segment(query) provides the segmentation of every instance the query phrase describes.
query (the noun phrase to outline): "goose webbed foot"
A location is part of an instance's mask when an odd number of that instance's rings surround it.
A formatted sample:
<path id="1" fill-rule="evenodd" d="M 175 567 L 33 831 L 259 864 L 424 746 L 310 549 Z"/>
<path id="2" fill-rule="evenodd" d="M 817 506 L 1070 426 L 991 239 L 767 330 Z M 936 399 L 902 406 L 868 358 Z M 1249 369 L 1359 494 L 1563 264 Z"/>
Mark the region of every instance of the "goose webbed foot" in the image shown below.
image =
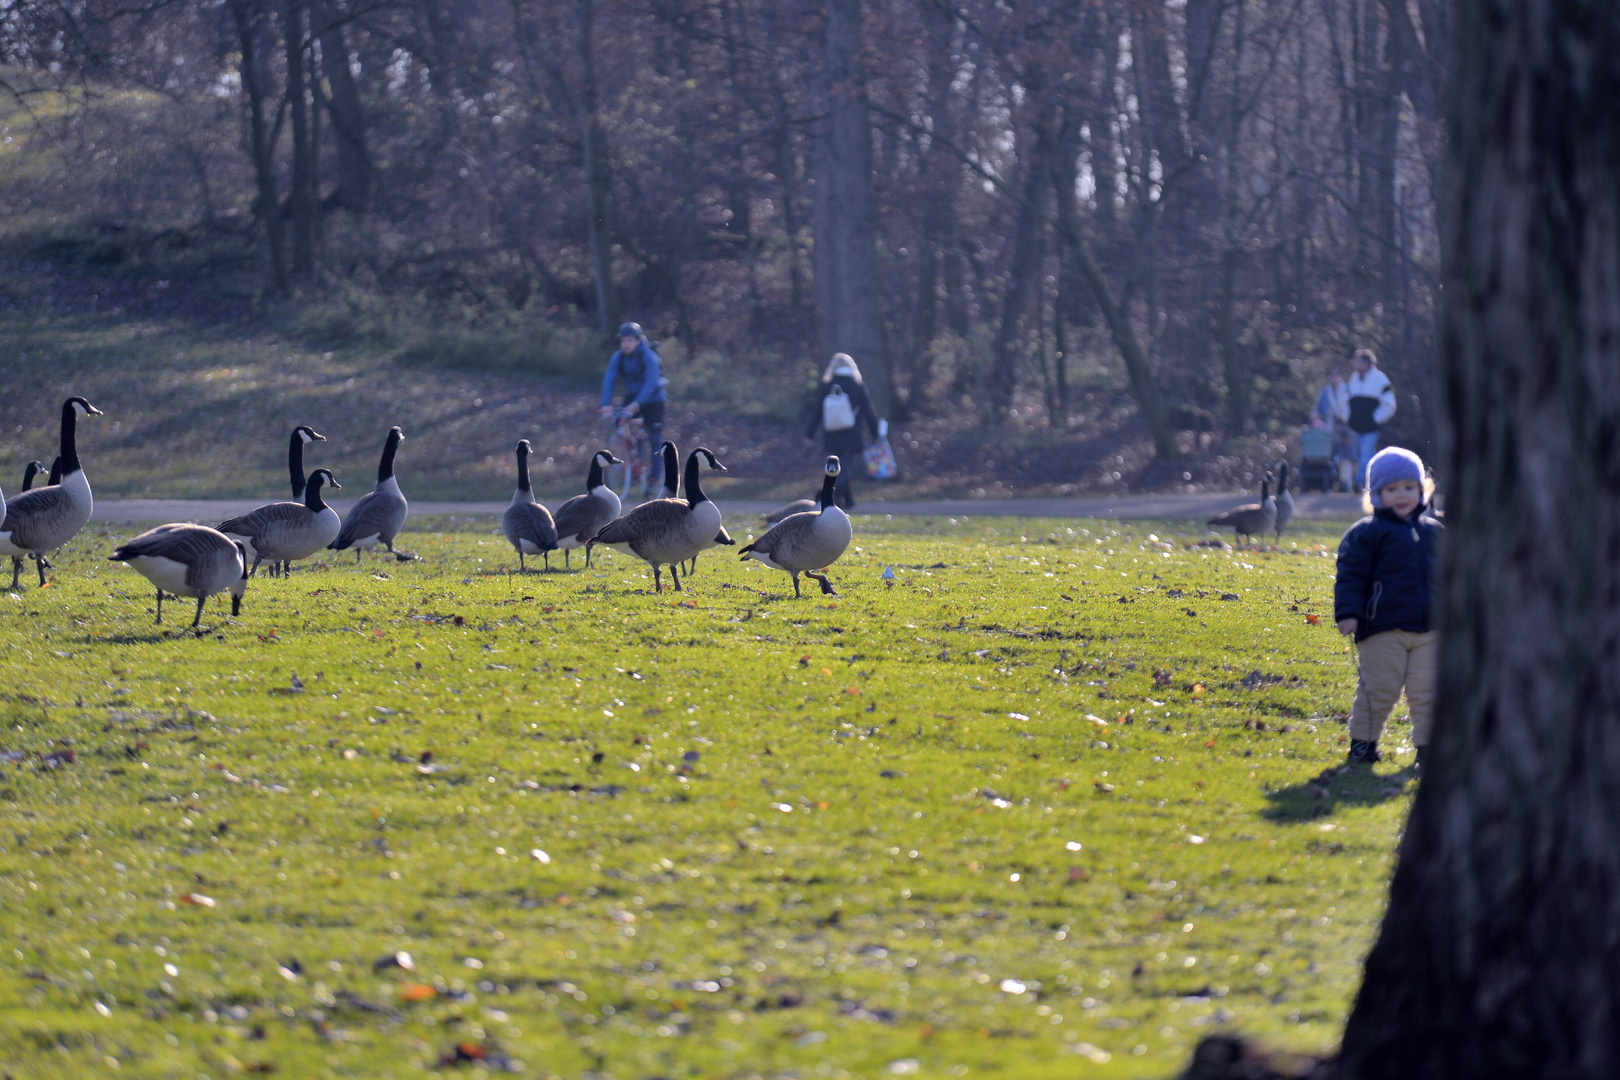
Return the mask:
<path id="1" fill-rule="evenodd" d="M 806 572 L 806 576 L 818 582 L 824 595 L 835 596 L 839 595 L 825 575 L 817 575 L 812 573 Z"/>

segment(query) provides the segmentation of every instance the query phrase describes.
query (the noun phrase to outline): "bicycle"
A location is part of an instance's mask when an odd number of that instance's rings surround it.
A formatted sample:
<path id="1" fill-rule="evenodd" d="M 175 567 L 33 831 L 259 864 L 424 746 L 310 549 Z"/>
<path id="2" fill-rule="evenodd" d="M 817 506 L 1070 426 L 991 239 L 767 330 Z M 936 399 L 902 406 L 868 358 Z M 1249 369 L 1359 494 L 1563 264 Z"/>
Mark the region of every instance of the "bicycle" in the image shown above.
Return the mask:
<path id="1" fill-rule="evenodd" d="M 611 467 L 619 473 L 618 484 L 609 479 L 609 486 L 616 489 L 621 499 L 628 499 L 633 488 L 637 491 L 639 500 L 644 502 L 649 494 L 649 489 L 653 448 L 644 423 L 638 415 L 632 415 L 622 407 L 613 410 L 609 419 L 613 429 L 608 448 L 623 462 L 622 466 Z"/>

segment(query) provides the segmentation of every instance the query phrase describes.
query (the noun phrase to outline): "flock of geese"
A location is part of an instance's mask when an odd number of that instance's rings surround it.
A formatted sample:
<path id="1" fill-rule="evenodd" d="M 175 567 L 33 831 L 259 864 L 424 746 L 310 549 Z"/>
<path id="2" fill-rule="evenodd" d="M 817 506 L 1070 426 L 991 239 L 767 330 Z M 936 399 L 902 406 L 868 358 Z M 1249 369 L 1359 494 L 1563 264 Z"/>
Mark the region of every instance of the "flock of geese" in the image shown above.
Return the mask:
<path id="1" fill-rule="evenodd" d="M 192 627 L 198 627 L 208 598 L 229 591 L 233 617 L 239 614 L 248 579 L 266 562 L 271 576 L 289 575 L 293 563 L 324 550 L 355 550 L 358 559 L 379 544 L 402 563 L 417 557 L 394 546 L 410 509 L 395 476 L 395 460 L 404 432 L 394 425 L 385 440 L 374 487 L 342 519 L 322 498 L 323 488 L 342 488 L 329 469 L 321 468 L 304 475 L 304 446 L 326 438 L 302 424 L 293 430 L 287 451 L 292 500 L 274 501 L 212 527 L 187 523 L 162 524 L 118 546 L 108 558 L 134 568 L 157 589 L 157 623 L 161 624 L 164 594 L 198 601 Z M 501 525 L 525 572 L 527 556 L 542 556 L 549 571 L 549 553 L 562 550 L 566 567 L 572 551 L 584 547 L 587 567 L 598 544 L 645 561 L 653 570 L 655 591 L 662 591 L 662 570 L 667 567 L 675 590 L 682 591 L 680 574 L 694 572 L 698 554 L 717 545 L 736 545 L 723 526 L 721 510 L 701 490 L 701 469 L 725 470 L 710 449 L 700 446 L 688 455 L 682 475 L 678 449 L 663 442 L 665 487 L 661 496 L 623 512 L 619 497 L 603 480 L 606 467 L 623 463 L 606 449 L 591 455 L 583 493 L 567 500 L 553 513 L 534 498 L 529 471 L 530 442 L 522 439 L 516 446 L 517 487 Z M 77 418 L 102 414 L 84 398 L 75 396 L 62 403 L 59 455 L 44 487 L 32 487 L 44 465 L 32 460 L 25 469 L 22 493 L 8 503 L 0 491 L 0 554 L 13 558 L 13 591 L 18 589 L 24 559 L 34 559 L 43 588 L 50 554 L 74 538 L 90 519 L 94 501 L 76 449 Z M 851 521 L 832 499 L 841 461 L 835 454 L 826 458 L 821 497 L 790 504 L 769 517 L 770 528 L 737 554 L 791 574 L 797 598 L 802 574 L 818 582 L 824 595 L 837 595 L 824 570 L 843 555 L 852 539 Z"/>
<path id="2" fill-rule="evenodd" d="M 1234 528 L 1234 538 L 1241 537 L 1251 544 L 1254 537 L 1272 533 L 1275 543 L 1280 543 L 1280 536 L 1291 520 L 1295 508 L 1288 482 L 1289 465 L 1281 461 L 1278 474 L 1277 492 L 1274 496 L 1270 490 L 1271 473 L 1262 478 L 1260 503 L 1241 506 L 1210 519 L 1207 523 L 1212 528 Z"/>

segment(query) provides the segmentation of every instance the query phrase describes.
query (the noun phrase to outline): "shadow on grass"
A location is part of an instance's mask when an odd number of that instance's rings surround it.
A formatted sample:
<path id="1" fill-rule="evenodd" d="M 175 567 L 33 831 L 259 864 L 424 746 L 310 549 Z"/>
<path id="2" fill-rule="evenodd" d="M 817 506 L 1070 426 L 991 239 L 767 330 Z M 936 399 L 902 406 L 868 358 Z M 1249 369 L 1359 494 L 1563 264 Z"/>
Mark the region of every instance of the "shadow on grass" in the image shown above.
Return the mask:
<path id="1" fill-rule="evenodd" d="M 1261 813 L 1265 819 L 1279 823 L 1309 821 L 1329 816 L 1346 807 L 1373 806 L 1407 794 L 1409 783 L 1418 777 L 1412 766 L 1393 773 L 1378 774 L 1369 766 L 1340 765 L 1327 768 L 1309 780 L 1267 793 L 1268 807 Z"/>

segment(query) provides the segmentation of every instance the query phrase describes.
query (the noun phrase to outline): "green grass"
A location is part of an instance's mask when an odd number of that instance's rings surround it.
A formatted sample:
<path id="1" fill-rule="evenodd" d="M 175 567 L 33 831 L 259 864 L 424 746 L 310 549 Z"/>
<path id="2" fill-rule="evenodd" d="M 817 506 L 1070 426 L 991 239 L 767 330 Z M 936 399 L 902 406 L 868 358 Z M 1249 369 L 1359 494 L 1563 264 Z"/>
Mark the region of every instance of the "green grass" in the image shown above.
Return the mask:
<path id="1" fill-rule="evenodd" d="M 1335 1042 L 1382 906 L 1392 850 L 1413 785 L 1397 763 L 1311 785 L 1341 759 L 1353 657 L 1330 625 L 1333 532 L 1306 526 L 1277 554 L 1202 550 L 1184 525 L 994 519 L 889 523 L 859 520 L 857 547 L 832 572 L 843 597 L 793 599 L 785 575 L 710 552 L 683 597 L 651 595 L 645 569 L 609 552 L 593 572 L 518 575 L 491 522 L 408 536 L 418 564 L 341 560 L 251 587 L 239 622 L 216 600 L 195 637 L 183 602 L 160 630 L 145 580 L 102 557 L 124 530 L 90 529 L 61 556 L 53 585 L 9 597 L 0 662 L 0 749 L 23 753 L 0 774 L 0 920 L 10 947 L 0 968 L 0 1069 L 17 1077 L 136 1076 L 196 1078 L 257 1069 L 300 1078 L 413 1076 L 462 1042 L 522 1061 L 524 1076 L 578 1078 L 850 1076 L 1169 1077 L 1201 1035 L 1226 1027 L 1302 1051 Z M 407 951 L 417 971 L 373 965 Z"/>

